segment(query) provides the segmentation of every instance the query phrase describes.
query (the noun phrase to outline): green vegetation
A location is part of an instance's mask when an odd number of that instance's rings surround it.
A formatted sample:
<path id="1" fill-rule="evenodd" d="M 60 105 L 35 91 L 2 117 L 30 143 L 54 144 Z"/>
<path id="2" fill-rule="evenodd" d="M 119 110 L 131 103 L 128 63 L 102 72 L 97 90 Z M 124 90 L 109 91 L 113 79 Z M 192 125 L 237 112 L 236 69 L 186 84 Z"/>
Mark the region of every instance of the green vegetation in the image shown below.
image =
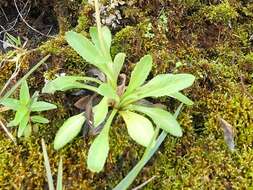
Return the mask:
<path id="1" fill-rule="evenodd" d="M 32 123 L 49 123 L 49 120 L 39 115 L 32 115 L 31 117 L 31 112 L 38 112 L 50 110 L 58 108 L 54 105 L 44 101 L 38 101 L 39 92 L 36 92 L 30 97 L 29 89 L 28 85 L 26 81 L 23 81 L 21 85 L 19 96 L 19 100 L 11 98 L 4 98 L 1 102 L 1 104 L 12 110 L 16 111 L 15 118 L 11 121 L 9 122 L 8 127 L 12 127 L 19 126 L 17 136 L 19 137 L 23 136 L 28 137 L 31 135 L 32 129 Z"/>
<path id="2" fill-rule="evenodd" d="M 183 131 L 183 135 L 180 139 L 169 135 L 163 142 L 155 155 L 147 164 L 135 180 L 131 189 L 153 178 L 143 189 L 147 190 L 156 189 L 251 189 L 253 185 L 252 145 L 253 133 L 253 105 L 252 98 L 253 94 L 252 39 L 253 20 L 252 11 L 252 3 L 248 1 L 231 0 L 225 1 L 198 1 L 194 0 L 172 1 L 126 1 L 126 5 L 105 10 L 109 16 L 119 9 L 123 20 L 119 28 L 115 29 L 109 26 L 113 36 L 111 50 L 112 57 L 123 51 L 126 55 L 125 62 L 121 72 L 126 74 L 127 85 L 136 63 L 146 54 L 152 55 L 153 65 L 147 81 L 160 74 L 171 73 L 190 73 L 197 78 L 192 86 L 182 92 L 195 102 L 192 107 L 183 107 L 182 111 L 177 119 Z M 136 165 L 145 151 L 145 147 L 133 142 L 121 117 L 116 116 L 110 130 L 110 149 L 106 163 L 102 172 L 95 174 L 87 169 L 86 162 L 89 148 L 95 136 L 86 136 L 78 135 L 68 144 L 58 151 L 54 150 L 52 143 L 59 128 L 67 118 L 80 113 L 73 105 L 80 96 L 71 95 L 74 90 L 66 92 L 56 92 L 52 95 L 42 95 L 43 100 L 56 103 L 59 108 L 42 114 L 52 122 L 46 125 L 40 126 L 39 131 L 32 134 L 29 139 L 19 141 L 16 147 L 4 132 L 0 132 L 0 189 L 44 189 L 47 183 L 41 146 L 41 137 L 45 139 L 52 172 L 53 179 L 56 179 L 58 163 L 62 155 L 64 164 L 63 181 L 64 189 L 113 189 Z M 28 80 L 31 91 L 41 90 L 44 84 L 44 76 L 51 80 L 61 73 L 68 75 L 83 76 L 87 75 L 90 65 L 69 46 L 65 39 L 64 33 L 70 29 L 82 34 L 88 37 L 90 26 L 95 25 L 93 17 L 94 10 L 93 6 L 85 1 L 80 5 L 80 1 L 62 1 L 54 6 L 59 24 L 64 16 L 67 28 L 62 27 L 61 34 L 57 34 L 54 39 L 49 38 L 38 46 L 37 50 L 29 53 L 20 60 L 21 70 L 17 80 L 44 56 L 50 53 L 50 57 L 45 64 L 33 73 Z M 223 130 L 218 121 L 219 117 L 225 119 L 232 126 L 234 133 L 235 151 L 231 153 L 224 140 Z M 15 62 L 7 61 L 1 66 L 0 81 L 0 87 L 4 85 L 15 69 Z M 169 97 L 148 100 L 155 104 L 163 104 L 172 114 L 180 104 Z M 12 116 L 9 112 L 1 112 L 1 121 L 7 123 L 4 119 L 9 121 Z M 155 34 L 150 38 L 144 37 L 150 22 L 152 26 L 150 33 Z M 214 13 L 216 7 L 229 7 L 219 12 Z M 161 15 L 167 16 L 167 24 L 160 19 Z M 0 52 L 0 59 L 5 58 L 8 53 Z M 15 134 L 15 128 L 8 128 L 11 133 Z M 13 97 L 17 97 L 18 91 L 14 92 Z M 59 5 L 67 8 L 62 10 Z"/>

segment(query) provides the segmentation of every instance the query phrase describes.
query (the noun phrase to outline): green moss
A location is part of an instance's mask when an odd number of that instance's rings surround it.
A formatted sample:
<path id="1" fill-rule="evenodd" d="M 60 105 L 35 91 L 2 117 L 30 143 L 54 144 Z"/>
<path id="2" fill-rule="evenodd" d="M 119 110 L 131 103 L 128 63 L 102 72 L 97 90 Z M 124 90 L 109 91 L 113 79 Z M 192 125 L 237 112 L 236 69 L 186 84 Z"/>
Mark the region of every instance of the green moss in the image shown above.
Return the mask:
<path id="1" fill-rule="evenodd" d="M 217 5 L 213 5 L 205 7 L 204 9 L 204 13 L 206 17 L 206 19 L 212 22 L 216 22 L 227 23 L 230 21 L 235 20 L 238 16 L 238 14 L 235 7 L 227 0 L 226 0 L 221 3 Z"/>

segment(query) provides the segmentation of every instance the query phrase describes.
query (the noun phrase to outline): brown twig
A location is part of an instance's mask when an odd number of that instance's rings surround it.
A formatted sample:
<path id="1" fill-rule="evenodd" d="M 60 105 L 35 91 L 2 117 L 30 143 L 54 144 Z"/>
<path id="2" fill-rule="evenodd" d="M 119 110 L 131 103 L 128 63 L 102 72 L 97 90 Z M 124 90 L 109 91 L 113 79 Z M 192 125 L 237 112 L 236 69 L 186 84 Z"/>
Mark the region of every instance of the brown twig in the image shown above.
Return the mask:
<path id="1" fill-rule="evenodd" d="M 244 83 L 244 79 L 242 75 L 240 75 L 240 80 L 243 91 L 251 100 L 253 100 L 253 96 L 250 94 L 246 88 L 245 84 Z"/>

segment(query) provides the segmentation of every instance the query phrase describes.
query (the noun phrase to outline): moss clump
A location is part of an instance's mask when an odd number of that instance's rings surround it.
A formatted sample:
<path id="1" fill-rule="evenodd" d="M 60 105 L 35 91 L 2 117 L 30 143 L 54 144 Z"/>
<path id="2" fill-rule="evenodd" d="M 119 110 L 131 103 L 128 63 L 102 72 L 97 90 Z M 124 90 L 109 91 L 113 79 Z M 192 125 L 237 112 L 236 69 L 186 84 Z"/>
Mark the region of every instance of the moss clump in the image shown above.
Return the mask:
<path id="1" fill-rule="evenodd" d="M 213 5 L 205 7 L 204 10 L 203 10 L 207 20 L 208 20 L 213 23 L 214 22 L 228 23 L 230 21 L 234 20 L 239 16 L 236 10 L 236 7 L 232 6 L 232 2 L 231 4 L 228 0 L 225 0 L 225 1 L 217 5 Z"/>

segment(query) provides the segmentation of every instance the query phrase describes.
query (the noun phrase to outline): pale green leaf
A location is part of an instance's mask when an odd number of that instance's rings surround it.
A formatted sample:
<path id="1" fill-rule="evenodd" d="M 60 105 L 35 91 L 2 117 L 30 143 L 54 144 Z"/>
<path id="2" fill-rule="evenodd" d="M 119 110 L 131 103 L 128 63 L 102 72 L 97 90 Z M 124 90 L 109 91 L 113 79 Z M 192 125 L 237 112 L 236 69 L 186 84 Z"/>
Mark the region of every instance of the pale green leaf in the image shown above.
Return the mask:
<path id="1" fill-rule="evenodd" d="M 29 138 L 30 137 L 32 132 L 32 128 L 30 124 L 28 124 L 25 128 L 23 134 L 23 135 L 25 138 Z"/>
<path id="2" fill-rule="evenodd" d="M 182 135 L 182 130 L 179 124 L 172 114 L 160 108 L 147 107 L 136 105 L 130 105 L 129 108 L 136 111 L 143 113 L 151 118 L 156 125 L 167 132 L 174 136 L 181 137 Z"/>
<path id="3" fill-rule="evenodd" d="M 104 127 L 100 133 L 95 139 L 90 148 L 88 154 L 87 163 L 88 169 L 92 171 L 93 172 L 100 172 L 103 168 L 107 158 L 109 150 L 109 132 L 112 121 L 117 112 L 117 110 L 113 110 L 110 115 L 107 121 L 106 122 Z"/>
<path id="4" fill-rule="evenodd" d="M 193 101 L 191 100 L 187 97 L 181 93 L 180 92 L 176 92 L 169 95 L 169 96 L 174 98 L 178 100 L 187 105 L 193 105 Z"/>
<path id="5" fill-rule="evenodd" d="M 42 90 L 42 93 L 53 93 L 56 91 L 64 91 L 77 88 L 86 88 L 89 86 L 84 84 L 84 82 L 87 80 L 94 82 L 100 83 L 101 82 L 97 80 L 89 77 L 75 76 L 61 76 L 53 80 L 46 83 Z M 80 81 L 82 82 L 77 82 Z M 95 87 L 90 87 L 93 88 Z"/>
<path id="6" fill-rule="evenodd" d="M 23 135 L 28 123 L 29 119 L 29 114 L 27 113 L 22 119 L 20 122 L 18 129 L 18 134 L 17 135 L 19 139 L 22 135 Z"/>
<path id="7" fill-rule="evenodd" d="M 30 108 L 32 112 L 39 111 L 43 111 L 55 109 L 57 108 L 57 106 L 53 104 L 47 102 L 41 101 L 36 101 L 38 102 L 34 102 L 31 106 L 31 108 Z"/>
<path id="8" fill-rule="evenodd" d="M 152 124 L 148 119 L 141 115 L 130 111 L 122 111 L 120 113 L 124 120 L 126 124 L 128 132 L 131 138 L 139 144 L 143 146 L 147 147 L 151 141 L 152 138 L 154 134 L 154 129 Z"/>
<path id="9" fill-rule="evenodd" d="M 108 127 L 105 126 L 100 133 L 95 139 L 90 148 L 88 153 L 88 157 L 87 161 L 88 169 L 92 171 L 93 172 L 100 172 L 103 168 L 107 158 L 109 150 L 109 131 Z"/>
<path id="10" fill-rule="evenodd" d="M 137 94 L 139 99 L 147 97 L 155 97 L 168 96 L 174 93 L 184 89 L 192 85 L 195 79 L 194 75 L 188 74 L 160 74 L 151 80 L 146 84 L 144 86 L 140 87 L 136 93 Z"/>
<path id="11" fill-rule="evenodd" d="M 29 89 L 28 85 L 26 81 L 23 81 L 21 85 L 20 92 L 19 97 L 20 95 L 20 103 L 24 105 L 27 105 L 30 99 Z"/>
<path id="12" fill-rule="evenodd" d="M 17 111 L 15 115 L 14 120 L 13 120 L 7 125 L 8 127 L 17 126 L 25 116 L 26 114 L 27 116 L 28 110 L 25 106 L 20 106 L 20 107 Z"/>
<path id="13" fill-rule="evenodd" d="M 113 66 L 115 78 L 116 81 L 118 77 L 118 75 L 119 75 L 125 60 L 126 54 L 124 53 L 119 53 L 115 56 Z"/>
<path id="14" fill-rule="evenodd" d="M 135 89 L 143 84 L 147 78 L 151 70 L 152 66 L 152 57 L 151 55 L 147 55 L 143 57 L 142 57 L 138 63 L 136 65 L 131 75 L 130 81 L 128 86 L 126 90 L 126 94 L 130 93 L 135 90 Z"/>
<path id="15" fill-rule="evenodd" d="M 76 137 L 81 130 L 83 125 L 85 121 L 85 118 L 83 113 L 76 115 L 71 117 L 65 121 L 56 134 L 56 136 L 54 140 L 54 149 L 58 150 L 59 149 L 63 147 L 68 143 L 74 138 Z"/>
<path id="16" fill-rule="evenodd" d="M 105 26 L 101 28 L 102 35 L 103 41 L 106 49 L 106 53 L 107 52 L 109 56 L 110 54 L 110 50 L 112 38 L 111 33 L 108 27 Z M 97 27 L 91 27 L 89 33 L 90 31 L 90 35 L 92 39 L 92 41 L 99 50 L 102 51 L 102 50 L 99 40 L 98 32 Z"/>
<path id="17" fill-rule="evenodd" d="M 96 105 L 93 109 L 94 121 L 94 126 L 96 127 L 100 125 L 105 119 L 107 115 L 108 111 L 108 100 L 107 98 L 103 98 L 100 102 L 100 103 Z"/>
<path id="18" fill-rule="evenodd" d="M 3 105 L 6 107 L 7 107 L 13 110 L 18 110 L 20 106 L 20 102 L 18 100 L 10 98 L 6 98 L 2 100 L 1 103 Z"/>
<path id="19" fill-rule="evenodd" d="M 31 116 L 31 121 L 36 123 L 40 123 L 44 124 L 49 123 L 49 120 L 48 119 L 38 115 L 34 116 Z"/>
<path id="20" fill-rule="evenodd" d="M 113 89 L 112 86 L 107 83 L 104 83 L 100 85 L 98 89 L 98 93 L 110 99 L 115 99 L 113 100 L 119 101 L 119 97 L 116 92 L 117 91 Z"/>
<path id="21" fill-rule="evenodd" d="M 103 58 L 100 53 L 97 49 L 92 43 L 91 41 L 81 34 L 77 33 L 73 31 L 70 31 L 65 34 L 65 38 L 70 46 L 81 56 L 88 62 L 93 65 L 97 66 L 102 63 L 103 63 Z"/>

